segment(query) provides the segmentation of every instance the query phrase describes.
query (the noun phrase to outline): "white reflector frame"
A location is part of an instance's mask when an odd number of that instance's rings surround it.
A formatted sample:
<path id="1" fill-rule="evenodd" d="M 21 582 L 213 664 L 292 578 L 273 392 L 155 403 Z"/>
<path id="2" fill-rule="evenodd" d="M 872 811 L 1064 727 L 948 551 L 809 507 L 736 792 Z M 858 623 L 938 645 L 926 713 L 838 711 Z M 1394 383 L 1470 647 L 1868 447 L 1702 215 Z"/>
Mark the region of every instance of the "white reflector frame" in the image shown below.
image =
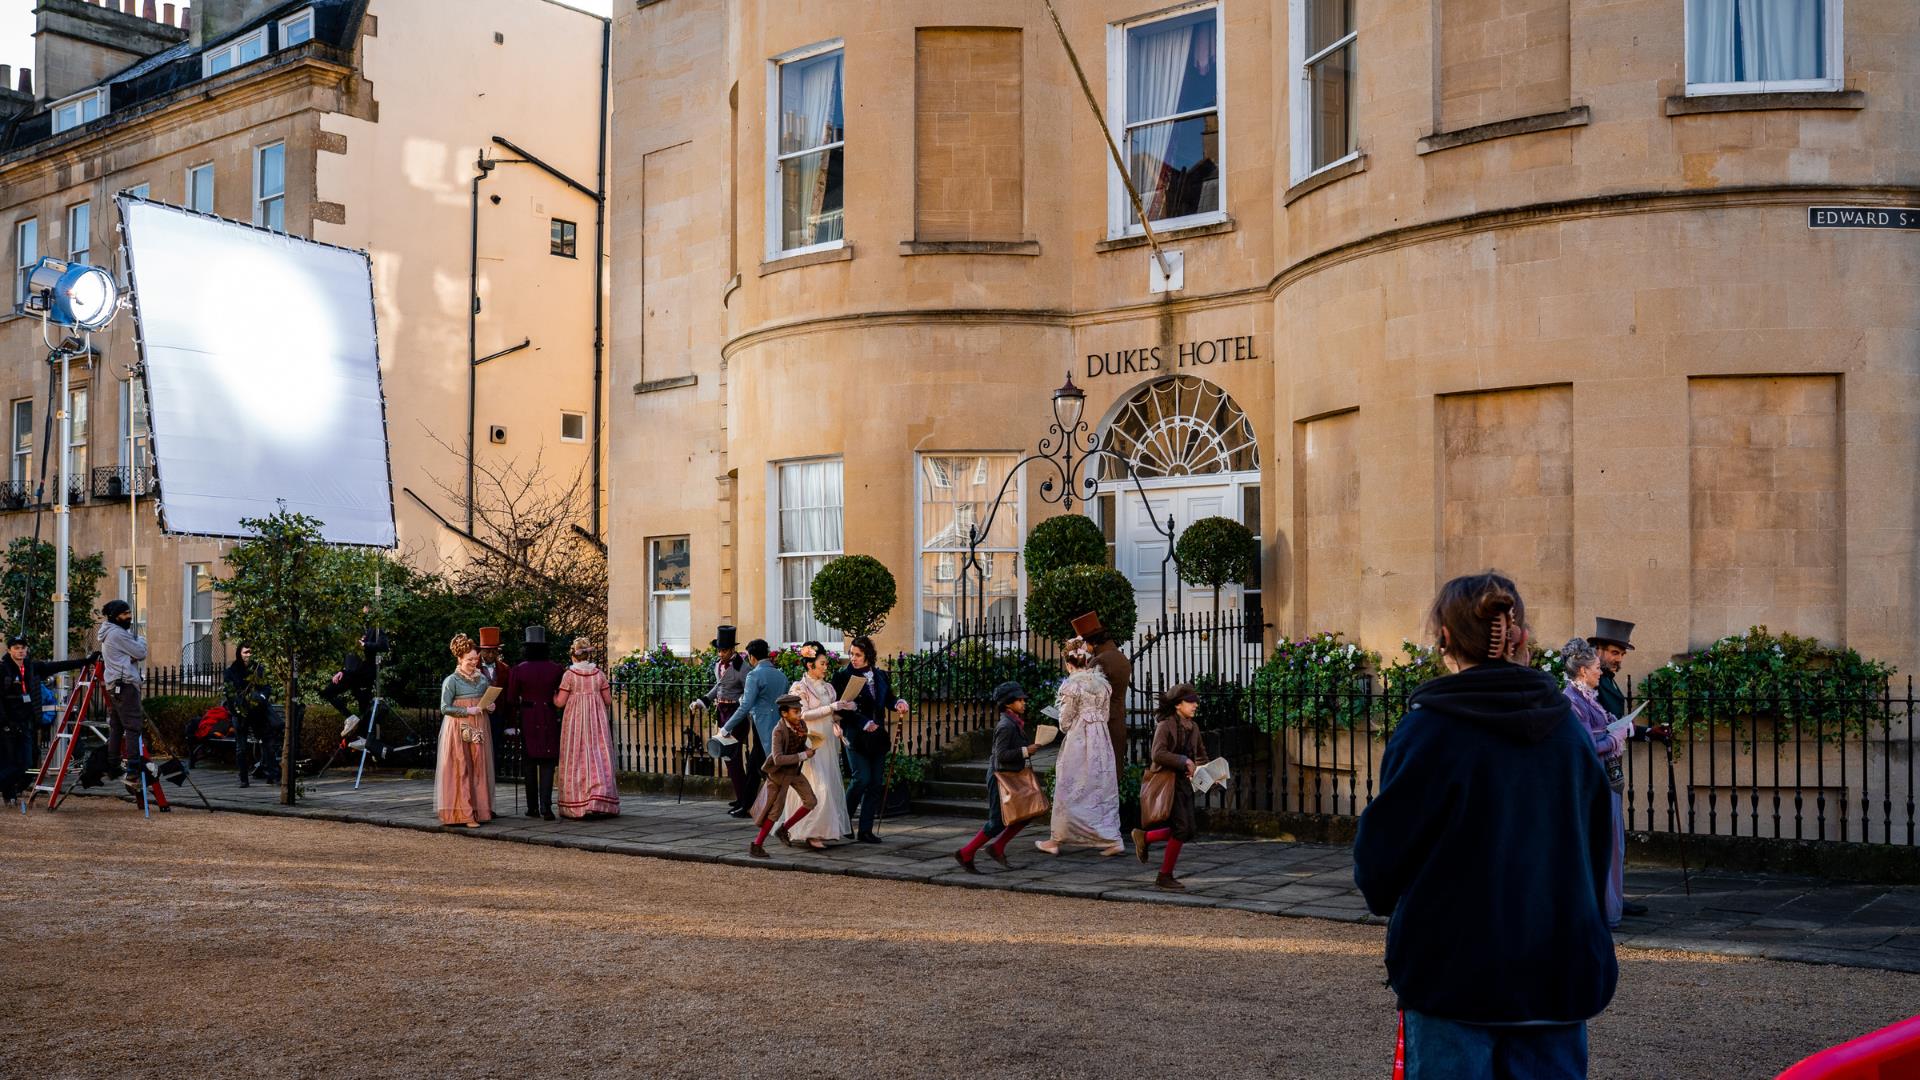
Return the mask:
<path id="1" fill-rule="evenodd" d="M 128 196 L 119 200 L 139 347 L 145 370 L 161 529 L 172 534 L 227 537 L 248 535 L 240 520 L 270 516 L 281 506 L 317 519 L 329 544 L 394 547 L 396 532 L 369 258 L 365 254 Z"/>

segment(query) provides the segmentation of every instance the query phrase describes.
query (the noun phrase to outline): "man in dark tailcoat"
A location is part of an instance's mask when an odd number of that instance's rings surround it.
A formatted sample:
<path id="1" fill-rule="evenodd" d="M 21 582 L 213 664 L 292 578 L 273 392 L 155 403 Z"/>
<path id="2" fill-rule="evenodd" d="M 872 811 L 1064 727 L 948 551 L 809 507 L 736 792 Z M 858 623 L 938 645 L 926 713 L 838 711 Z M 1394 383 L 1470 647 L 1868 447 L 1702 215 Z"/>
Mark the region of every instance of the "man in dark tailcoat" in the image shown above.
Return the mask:
<path id="1" fill-rule="evenodd" d="M 850 679 L 857 675 L 865 681 L 853 700 L 854 712 L 840 714 L 840 721 L 846 737 L 848 761 L 853 778 L 847 793 L 848 811 L 858 813 L 857 842 L 879 844 L 881 840 L 873 831 L 876 813 L 884 804 L 887 780 L 886 762 L 891 746 L 889 715 L 906 712 L 909 705 L 894 694 L 888 673 L 877 668 L 878 653 L 870 636 L 855 636 L 849 644 L 850 664 L 835 675 L 832 684 L 837 694 L 844 697 Z"/>
<path id="2" fill-rule="evenodd" d="M 491 720 L 496 770 L 501 766 L 501 755 L 506 743 L 505 732 L 519 729 L 514 717 L 516 701 L 513 689 L 512 669 L 501 657 L 501 636 L 499 627 L 481 627 L 478 632 L 481 661 L 480 670 L 500 692 Z"/>
<path id="3" fill-rule="evenodd" d="M 1113 641 L 1096 613 L 1089 612 L 1071 620 L 1072 629 L 1093 649 L 1093 662 L 1110 684 L 1108 730 L 1116 761 L 1116 777 L 1125 777 L 1129 745 L 1127 717 L 1127 699 L 1131 681 L 1133 666 L 1123 650 Z"/>
<path id="4" fill-rule="evenodd" d="M 1597 651 L 1602 672 L 1597 692 L 1598 701 L 1605 710 L 1617 720 L 1626 714 L 1626 696 L 1615 679 L 1627 653 L 1634 648 L 1630 641 L 1635 624 L 1611 618 L 1596 617 L 1596 632 L 1586 640 Z"/>
<path id="5" fill-rule="evenodd" d="M 552 704 L 566 670 L 564 665 L 550 659 L 544 628 L 534 625 L 525 629 L 523 660 L 511 669 L 513 705 L 522 741 L 528 816 L 554 820 L 553 801 L 554 776 L 560 751 L 560 715 Z"/>

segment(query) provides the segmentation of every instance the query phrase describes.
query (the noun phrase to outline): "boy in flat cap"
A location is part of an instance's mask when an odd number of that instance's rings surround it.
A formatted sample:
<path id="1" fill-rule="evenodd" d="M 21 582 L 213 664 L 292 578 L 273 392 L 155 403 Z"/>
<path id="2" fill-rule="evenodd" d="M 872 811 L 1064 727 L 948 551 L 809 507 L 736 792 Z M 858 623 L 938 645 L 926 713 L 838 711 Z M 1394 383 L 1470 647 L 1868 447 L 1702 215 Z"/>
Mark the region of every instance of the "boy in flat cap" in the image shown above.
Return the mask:
<path id="1" fill-rule="evenodd" d="M 955 858 L 968 873 L 979 873 L 973 862 L 975 855 L 984 845 L 993 859 L 1004 867 L 1009 866 L 1005 853 L 1006 846 L 1024 826 L 1024 821 L 1008 827 L 1003 818 L 997 773 L 1016 772 L 1025 769 L 1034 748 L 1026 739 L 1024 722 L 1028 695 L 1018 683 L 1006 682 L 995 689 L 993 698 L 1001 713 L 993 735 L 991 765 L 987 783 L 988 819 L 985 827 L 955 854 Z"/>
<path id="2" fill-rule="evenodd" d="M 801 714 L 802 700 L 799 694 L 787 693 L 775 699 L 780 719 L 773 733 L 771 750 L 763 769 L 766 779 L 766 808 L 759 823 L 760 830 L 750 845 L 750 855 L 757 858 L 768 858 L 763 843 L 770 831 L 790 847 L 789 830 L 817 806 L 817 798 L 802 769 L 802 764 L 814 756 L 815 751 L 808 746 L 807 728 Z M 775 829 L 774 821 L 785 804 L 787 791 L 793 791 L 801 799 L 802 806 Z"/>

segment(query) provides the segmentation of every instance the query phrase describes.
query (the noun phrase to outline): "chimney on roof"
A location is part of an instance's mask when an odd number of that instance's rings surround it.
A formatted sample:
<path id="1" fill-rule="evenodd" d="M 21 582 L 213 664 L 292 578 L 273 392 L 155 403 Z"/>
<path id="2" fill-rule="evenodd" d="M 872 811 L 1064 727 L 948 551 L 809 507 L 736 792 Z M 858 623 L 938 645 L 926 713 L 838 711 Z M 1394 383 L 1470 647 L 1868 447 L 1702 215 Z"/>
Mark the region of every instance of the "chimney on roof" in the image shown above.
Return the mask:
<path id="1" fill-rule="evenodd" d="M 182 5 L 179 12 L 180 18 L 178 25 L 180 29 L 191 31 L 191 13 L 192 9 L 190 5 Z"/>
<path id="2" fill-rule="evenodd" d="M 18 92 L 29 96 L 33 95 L 33 88 L 32 69 L 23 66 L 19 71 L 17 87 Z"/>
<path id="3" fill-rule="evenodd" d="M 187 40 L 187 32 L 164 24 L 157 20 L 154 0 L 146 0 L 147 18 L 133 15 L 122 0 L 37 0 L 34 47 L 40 90 L 46 100 L 57 99 L 98 85 L 102 78 Z"/>
<path id="4" fill-rule="evenodd" d="M 143 0 L 142 17 L 149 21 L 158 21 L 158 17 L 156 9 L 156 0 Z"/>
<path id="5" fill-rule="evenodd" d="M 175 4 L 169 2 L 162 5 L 162 17 L 161 21 L 166 25 L 173 26 L 177 25 L 175 19 Z"/>

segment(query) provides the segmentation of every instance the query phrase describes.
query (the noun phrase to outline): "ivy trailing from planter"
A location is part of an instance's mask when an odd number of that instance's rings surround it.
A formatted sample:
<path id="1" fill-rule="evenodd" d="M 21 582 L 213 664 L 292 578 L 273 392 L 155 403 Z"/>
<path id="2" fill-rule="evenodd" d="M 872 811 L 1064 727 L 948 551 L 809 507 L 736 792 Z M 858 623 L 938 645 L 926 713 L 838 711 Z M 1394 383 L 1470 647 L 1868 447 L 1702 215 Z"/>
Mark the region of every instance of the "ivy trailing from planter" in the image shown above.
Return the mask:
<path id="1" fill-rule="evenodd" d="M 1863 657 L 1854 649 L 1825 646 L 1815 639 L 1774 633 L 1761 624 L 1740 635 L 1724 637 L 1704 650 L 1669 663 L 1646 676 L 1636 688 L 1636 698 L 1649 703 L 1643 721 L 1669 724 L 1677 730 L 1727 728 L 1742 732 L 1751 743 L 1760 724 L 1770 724 L 1777 741 L 1806 736 L 1830 741 L 1883 729 L 1892 717 L 1886 701 L 1886 682 L 1897 671 L 1893 665 Z"/>

